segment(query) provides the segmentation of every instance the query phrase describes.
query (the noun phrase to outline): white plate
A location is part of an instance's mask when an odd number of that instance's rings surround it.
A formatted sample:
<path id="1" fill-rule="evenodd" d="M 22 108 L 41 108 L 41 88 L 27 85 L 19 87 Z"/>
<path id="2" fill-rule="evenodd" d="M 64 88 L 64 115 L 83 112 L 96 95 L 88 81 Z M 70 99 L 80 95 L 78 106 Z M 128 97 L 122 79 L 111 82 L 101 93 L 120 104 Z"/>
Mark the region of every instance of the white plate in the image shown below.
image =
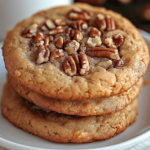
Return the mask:
<path id="1" fill-rule="evenodd" d="M 149 117 L 150 111 L 150 99 L 149 101 L 150 95 L 150 86 L 144 86 L 140 92 L 139 99 L 138 97 L 139 105 L 139 111 L 138 109 L 139 114 L 138 114 L 136 123 L 132 125 L 124 132 L 111 139 L 104 141 L 99 142 L 99 141 L 91 143 L 85 144 L 61 144 L 50 142 L 41 138 L 27 133 L 17 128 L 12 125 L 0 115 L 0 145 L 6 148 L 8 148 L 12 150 L 43 150 L 61 149 L 70 150 L 78 149 L 83 150 L 83 149 L 90 150 L 118 150 L 125 149 L 141 142 L 149 137 L 150 137 L 150 121 Z M 4 69 L 4 65 L 2 56 L 0 54 L 0 97 L 2 92 L 2 87 L 6 79 L 5 74 L 6 74 L 6 70 Z M 150 49 L 150 34 L 147 33 L 143 31 L 141 31 L 142 36 L 144 37 Z M 150 67 L 149 67 L 146 74 L 144 75 L 144 79 L 148 80 L 150 77 Z"/>

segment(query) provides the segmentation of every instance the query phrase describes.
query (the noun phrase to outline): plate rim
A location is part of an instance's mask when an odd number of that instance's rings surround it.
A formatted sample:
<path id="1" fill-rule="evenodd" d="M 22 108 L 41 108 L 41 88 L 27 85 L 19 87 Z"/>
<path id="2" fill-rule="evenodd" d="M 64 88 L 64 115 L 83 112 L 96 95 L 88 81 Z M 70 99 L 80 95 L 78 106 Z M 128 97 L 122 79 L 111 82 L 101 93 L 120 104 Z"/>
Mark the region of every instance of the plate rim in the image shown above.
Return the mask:
<path id="1" fill-rule="evenodd" d="M 118 144 L 116 144 L 109 146 L 104 146 L 104 147 L 88 149 L 86 148 L 88 150 L 105 150 L 116 149 L 121 147 L 128 148 L 136 144 L 136 143 L 146 140 L 149 136 L 150 138 L 150 129 L 149 131 L 145 131 L 145 132 L 137 136 L 125 141 Z M 8 140 L 3 138 L 4 137 L 0 137 L 0 145 L 7 148 L 11 148 L 11 150 L 13 145 L 13 148 L 24 148 L 21 150 L 29 150 L 27 149 L 34 150 L 55 150 L 53 149 L 41 148 L 25 145 L 21 144 L 11 141 Z M 144 34 L 144 38 L 150 40 L 150 33 L 147 32 L 143 30 L 139 29 L 139 31 L 143 37 L 143 33 Z M 72 148 L 72 150 L 81 150 L 78 148 Z M 85 150 L 85 148 L 80 149 L 83 150 Z M 1 44 L 4 42 L 2 41 L 0 43 Z M 54 149 L 56 150 L 59 148 Z"/>

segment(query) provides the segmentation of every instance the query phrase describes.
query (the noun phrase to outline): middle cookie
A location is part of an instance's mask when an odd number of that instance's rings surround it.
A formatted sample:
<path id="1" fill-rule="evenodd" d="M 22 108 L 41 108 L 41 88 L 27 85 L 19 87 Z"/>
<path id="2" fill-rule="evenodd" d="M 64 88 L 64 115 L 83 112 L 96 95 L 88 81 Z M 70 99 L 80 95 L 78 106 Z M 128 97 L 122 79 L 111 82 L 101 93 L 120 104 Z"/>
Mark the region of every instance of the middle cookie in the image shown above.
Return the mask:
<path id="1" fill-rule="evenodd" d="M 113 113 L 117 111 L 119 111 L 123 109 L 128 105 L 136 98 L 137 98 L 143 82 L 142 78 L 140 79 L 138 83 L 131 88 L 126 92 L 111 97 L 105 98 L 99 98 L 84 100 L 80 101 L 76 100 L 78 101 L 68 101 L 50 98 L 36 93 L 28 89 L 21 85 L 16 81 L 9 75 L 8 76 L 8 81 L 12 88 L 20 95 L 24 98 L 32 102 L 38 106 L 43 108 L 46 109 L 60 113 L 72 115 L 86 116 L 93 115 L 100 115 L 104 114 Z"/>

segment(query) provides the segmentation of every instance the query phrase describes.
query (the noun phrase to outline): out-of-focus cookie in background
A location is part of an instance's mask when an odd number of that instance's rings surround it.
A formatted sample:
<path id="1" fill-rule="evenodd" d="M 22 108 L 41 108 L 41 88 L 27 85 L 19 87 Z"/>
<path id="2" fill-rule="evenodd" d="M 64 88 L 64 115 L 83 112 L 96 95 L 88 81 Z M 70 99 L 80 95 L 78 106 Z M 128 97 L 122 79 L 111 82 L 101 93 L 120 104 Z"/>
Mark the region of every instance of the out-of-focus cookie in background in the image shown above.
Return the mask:
<path id="1" fill-rule="evenodd" d="M 1 41 L 5 38 L 7 30 L 9 30 L 13 28 L 17 22 L 18 22 L 24 19 L 25 18 L 29 17 L 36 12 L 40 10 L 56 6 L 63 5 L 71 4 L 74 1 L 72 0 L 0 0 L 0 41 Z"/>
<path id="2" fill-rule="evenodd" d="M 110 9 L 121 14 L 125 17 L 129 19 L 137 28 L 144 30 L 150 33 L 150 0 L 74 0 L 74 2 L 82 2 L 91 4 L 91 5 L 104 7 L 108 9 Z"/>

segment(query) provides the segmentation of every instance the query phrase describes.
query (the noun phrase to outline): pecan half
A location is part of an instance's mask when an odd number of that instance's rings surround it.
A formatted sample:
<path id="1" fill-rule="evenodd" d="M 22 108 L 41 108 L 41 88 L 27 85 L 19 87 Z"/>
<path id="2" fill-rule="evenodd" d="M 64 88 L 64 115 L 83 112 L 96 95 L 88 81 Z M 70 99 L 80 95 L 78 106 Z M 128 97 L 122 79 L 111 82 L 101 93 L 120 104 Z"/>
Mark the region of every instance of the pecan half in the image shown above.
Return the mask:
<path id="1" fill-rule="evenodd" d="M 24 37 L 30 38 L 34 37 L 38 29 L 38 25 L 35 23 L 31 25 L 25 29 L 22 33 L 22 35 L 26 36 Z"/>
<path id="2" fill-rule="evenodd" d="M 106 16 L 105 20 L 106 18 L 106 25 L 107 23 L 106 30 L 107 31 L 115 30 L 115 23 L 113 19 L 114 18 L 110 18 L 112 17 L 108 15 L 109 16 Z"/>
<path id="3" fill-rule="evenodd" d="M 78 41 L 78 42 L 82 40 L 83 38 L 82 32 L 81 32 L 78 30 L 76 30 L 74 34 L 74 40 Z"/>
<path id="4" fill-rule="evenodd" d="M 52 30 L 49 32 L 49 35 L 56 35 L 64 32 L 64 29 L 62 28 L 56 28 Z"/>
<path id="5" fill-rule="evenodd" d="M 64 26 L 68 23 L 67 22 L 61 19 L 55 19 L 54 22 L 55 25 L 58 26 Z"/>
<path id="6" fill-rule="evenodd" d="M 100 37 L 98 36 L 94 36 L 96 37 L 89 37 L 87 41 L 87 45 L 90 47 L 100 46 L 102 42 Z"/>
<path id="7" fill-rule="evenodd" d="M 75 52 L 79 49 L 80 45 L 81 44 L 74 40 L 69 41 L 71 40 L 67 40 L 64 45 L 64 47 L 65 51 L 69 54 L 71 54 Z"/>
<path id="8" fill-rule="evenodd" d="M 71 76 L 75 75 L 77 72 L 76 64 L 74 60 L 71 56 L 70 56 L 66 58 L 63 63 L 63 66 L 65 73 Z"/>
<path id="9" fill-rule="evenodd" d="M 118 54 L 117 49 L 111 48 L 99 47 L 96 47 L 86 50 L 86 54 L 92 57 L 105 57 L 109 59 L 118 59 L 116 60 L 120 59 Z"/>
<path id="10" fill-rule="evenodd" d="M 96 28 L 95 27 L 91 27 L 89 34 L 90 37 L 101 36 L 101 32 Z"/>
<path id="11" fill-rule="evenodd" d="M 46 27 L 50 30 L 56 28 L 56 27 L 52 20 L 48 19 L 45 21 L 45 23 Z"/>
<path id="12" fill-rule="evenodd" d="M 79 71 L 80 75 L 84 75 L 85 73 L 89 71 L 89 63 L 87 58 L 85 54 L 81 52 L 78 56 L 79 57 L 80 65 L 80 70 Z"/>
<path id="13" fill-rule="evenodd" d="M 58 48 L 62 48 L 63 46 L 63 37 L 59 36 L 56 42 L 55 43 L 56 47 Z"/>
<path id="14" fill-rule="evenodd" d="M 61 49 L 57 50 L 55 50 L 51 53 L 50 60 L 52 62 L 55 60 L 60 61 L 63 55 L 63 50 Z"/>
<path id="15" fill-rule="evenodd" d="M 96 18 L 96 25 L 98 26 L 99 30 L 105 30 L 106 28 L 106 23 L 104 15 L 100 14 L 98 14 Z"/>
<path id="16" fill-rule="evenodd" d="M 115 35 L 113 39 L 116 46 L 116 47 L 120 47 L 124 42 L 125 39 L 123 35 L 122 34 L 119 34 Z"/>
<path id="17" fill-rule="evenodd" d="M 50 53 L 50 50 L 48 48 L 41 45 L 41 46 L 38 47 L 38 57 L 36 62 L 38 63 L 36 64 L 42 64 L 40 63 L 48 62 Z"/>

